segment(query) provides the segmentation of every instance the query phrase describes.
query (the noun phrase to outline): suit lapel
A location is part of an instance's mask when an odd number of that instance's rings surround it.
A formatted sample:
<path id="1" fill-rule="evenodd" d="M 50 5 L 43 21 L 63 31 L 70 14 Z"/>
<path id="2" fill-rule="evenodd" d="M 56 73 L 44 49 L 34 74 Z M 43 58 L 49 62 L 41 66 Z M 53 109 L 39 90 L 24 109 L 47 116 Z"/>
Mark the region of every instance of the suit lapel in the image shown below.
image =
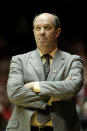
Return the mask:
<path id="1" fill-rule="evenodd" d="M 61 68 L 64 63 L 64 57 L 61 52 L 62 51 L 58 50 L 55 55 L 53 60 L 51 64 L 50 71 L 47 79 L 48 81 L 52 81 L 55 77 L 58 72 Z M 43 67 L 42 63 L 38 50 L 35 50 L 31 55 L 29 61 L 29 62 L 33 67 L 36 73 L 37 74 L 40 81 L 45 81 L 45 79 Z"/>
<path id="2" fill-rule="evenodd" d="M 30 57 L 29 61 L 30 63 L 33 67 L 37 74 L 40 81 L 44 81 L 45 79 L 43 67 L 42 63 L 38 50 L 35 50 Z M 32 73 L 33 73 L 33 72 L 32 71 Z"/>
<path id="3" fill-rule="evenodd" d="M 64 63 L 64 57 L 61 52 L 62 51 L 58 50 L 55 55 L 53 60 L 51 64 L 50 71 L 47 79 L 48 81 L 52 81 L 55 77 L 58 72 L 61 68 Z"/>

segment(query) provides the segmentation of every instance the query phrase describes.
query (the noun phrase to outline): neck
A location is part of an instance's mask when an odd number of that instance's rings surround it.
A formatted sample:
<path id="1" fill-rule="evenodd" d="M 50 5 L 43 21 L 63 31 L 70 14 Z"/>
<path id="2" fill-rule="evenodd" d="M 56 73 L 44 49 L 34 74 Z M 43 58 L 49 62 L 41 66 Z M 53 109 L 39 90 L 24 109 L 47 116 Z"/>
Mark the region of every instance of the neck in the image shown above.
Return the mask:
<path id="1" fill-rule="evenodd" d="M 54 50 L 59 47 L 55 46 L 53 47 L 48 48 L 46 47 L 38 48 L 41 52 L 43 54 L 49 54 Z"/>

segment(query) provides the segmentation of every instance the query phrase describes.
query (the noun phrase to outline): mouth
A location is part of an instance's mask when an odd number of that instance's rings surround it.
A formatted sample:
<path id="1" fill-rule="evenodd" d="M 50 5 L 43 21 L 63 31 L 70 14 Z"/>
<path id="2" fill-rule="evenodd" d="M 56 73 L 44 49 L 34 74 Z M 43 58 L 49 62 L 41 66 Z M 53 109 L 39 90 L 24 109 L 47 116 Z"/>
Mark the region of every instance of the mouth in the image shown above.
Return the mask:
<path id="1" fill-rule="evenodd" d="M 39 41 L 46 41 L 48 39 L 46 38 L 40 38 Z"/>

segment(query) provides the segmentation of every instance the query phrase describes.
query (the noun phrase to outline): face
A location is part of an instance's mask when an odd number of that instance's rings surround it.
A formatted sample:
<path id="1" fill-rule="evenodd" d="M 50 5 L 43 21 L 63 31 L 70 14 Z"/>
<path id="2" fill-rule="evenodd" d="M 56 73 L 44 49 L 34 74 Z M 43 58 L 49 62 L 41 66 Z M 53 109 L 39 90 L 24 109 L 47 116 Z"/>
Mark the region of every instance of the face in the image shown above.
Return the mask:
<path id="1" fill-rule="evenodd" d="M 59 36 L 60 32 L 59 28 L 57 29 L 55 29 L 54 23 L 54 19 L 52 15 L 50 14 L 43 14 L 39 16 L 38 16 L 35 21 L 34 26 L 34 31 L 33 29 L 34 33 L 34 34 L 37 46 L 38 49 L 51 48 L 55 48 L 53 47 L 57 46 L 57 37 Z"/>

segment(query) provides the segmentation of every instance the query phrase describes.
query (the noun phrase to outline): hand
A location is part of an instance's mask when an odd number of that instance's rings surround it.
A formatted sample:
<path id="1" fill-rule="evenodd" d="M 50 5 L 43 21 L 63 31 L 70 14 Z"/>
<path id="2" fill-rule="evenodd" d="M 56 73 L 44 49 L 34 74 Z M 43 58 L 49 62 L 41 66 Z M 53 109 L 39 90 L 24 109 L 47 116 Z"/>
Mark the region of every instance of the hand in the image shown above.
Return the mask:
<path id="1" fill-rule="evenodd" d="M 57 98 L 53 98 L 53 99 L 52 103 L 53 102 L 61 101 L 61 100 Z"/>
<path id="2" fill-rule="evenodd" d="M 51 96 L 47 104 L 47 105 L 52 106 L 52 102 L 56 102 L 61 100 L 60 99 L 52 97 Z"/>
<path id="3" fill-rule="evenodd" d="M 71 80 L 72 78 L 72 76 L 68 76 L 65 80 Z"/>
<path id="4" fill-rule="evenodd" d="M 32 82 L 25 84 L 24 87 L 27 88 L 31 89 L 32 91 L 34 88 L 34 82 Z"/>

